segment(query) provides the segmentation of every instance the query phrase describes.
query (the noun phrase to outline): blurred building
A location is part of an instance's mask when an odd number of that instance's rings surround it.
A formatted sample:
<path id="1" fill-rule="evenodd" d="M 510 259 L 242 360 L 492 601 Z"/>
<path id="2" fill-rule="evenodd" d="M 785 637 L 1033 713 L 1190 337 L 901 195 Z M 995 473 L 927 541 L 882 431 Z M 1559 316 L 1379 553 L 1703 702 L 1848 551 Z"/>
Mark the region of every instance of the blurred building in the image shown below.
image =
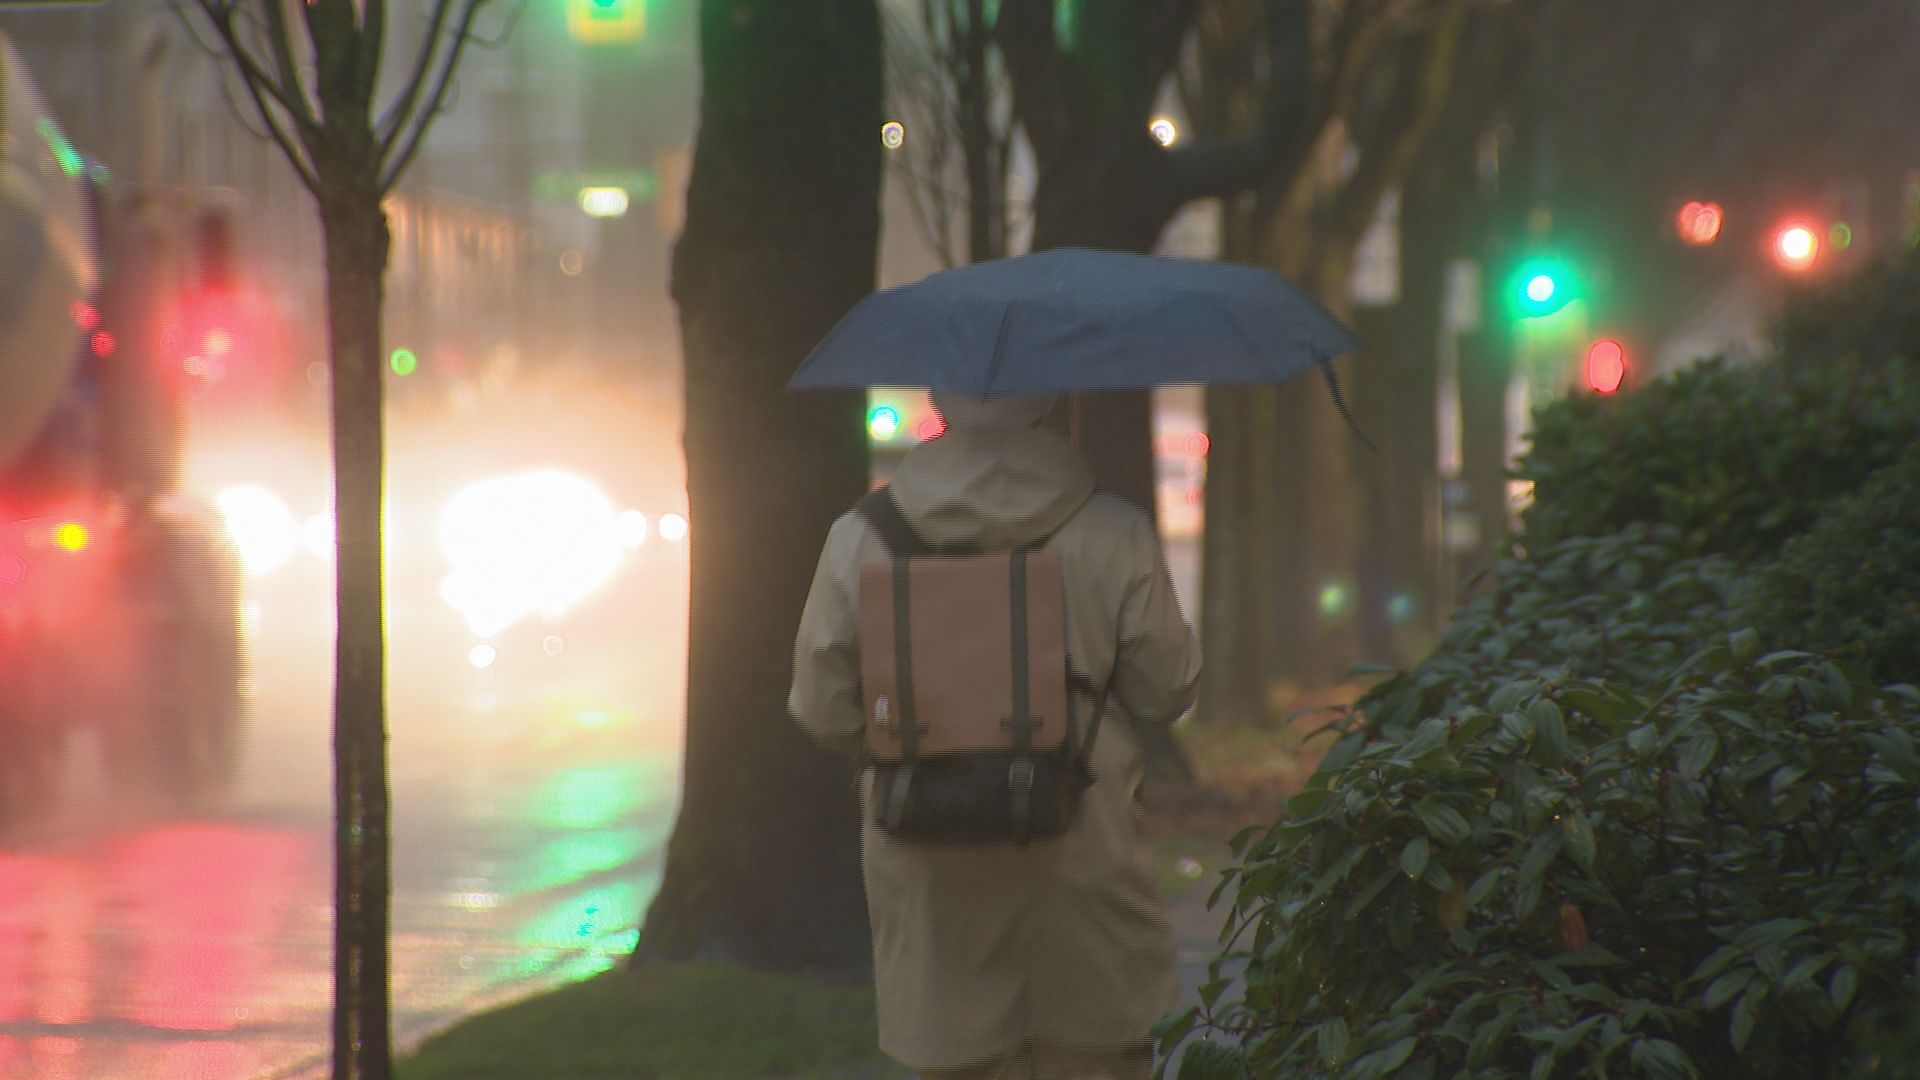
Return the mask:
<path id="1" fill-rule="evenodd" d="M 527 5 L 513 22 L 483 28 L 494 40 L 468 47 L 450 102 L 388 206 L 394 243 L 388 279 L 388 332 L 399 399 L 477 392 L 519 371 L 573 365 L 675 390 L 679 354 L 666 276 L 692 130 L 697 67 L 691 12 L 660 11 L 631 39 L 589 42 L 570 32 L 567 3 Z M 5 10 L 0 21 L 35 70 L 73 146 L 110 179 L 104 189 L 111 202 L 144 198 L 180 235 L 178 267 L 154 288 L 178 287 L 194 276 L 187 238 L 199 213 L 216 207 L 232 219 L 236 262 L 269 296 L 290 328 L 285 364 L 313 374 L 314 402 L 321 401 L 325 359 L 324 278 L 319 231 L 311 197 L 249 115 L 250 104 L 175 13 L 161 5 L 112 0 L 98 5 Z M 382 84 L 390 96 L 403 82 L 420 44 L 427 0 L 394 0 Z M 583 205 L 582 189 L 620 187 L 626 212 L 605 218 L 607 203 Z"/>

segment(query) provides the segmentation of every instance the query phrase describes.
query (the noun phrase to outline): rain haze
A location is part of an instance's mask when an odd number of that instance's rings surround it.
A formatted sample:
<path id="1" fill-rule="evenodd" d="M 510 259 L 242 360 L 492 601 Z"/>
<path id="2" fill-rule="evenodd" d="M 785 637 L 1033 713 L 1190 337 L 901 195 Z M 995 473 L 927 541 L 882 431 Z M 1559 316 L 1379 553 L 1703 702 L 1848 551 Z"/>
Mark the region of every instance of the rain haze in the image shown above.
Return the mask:
<path id="1" fill-rule="evenodd" d="M 1342 759 L 1305 734 L 1394 672 L 1419 671 L 1427 689 L 1353 730 L 1525 711 L 1484 700 L 1508 678 L 1617 679 L 1652 714 L 1667 668 L 1622 674 L 1607 643 L 1534 656 L 1566 630 L 1543 609 L 1614 626 L 1598 595 L 1509 604 L 1554 543 L 1611 543 L 1641 527 L 1691 529 L 1670 557 L 1733 559 L 1731 576 L 1771 582 L 1829 557 L 1807 535 L 1875 470 L 1907 467 L 1909 429 L 1875 402 L 1920 402 L 1906 367 L 1873 359 L 1920 349 L 1910 297 L 1920 236 L 1920 9 L 1903 2 L 1505 0 L 1098 0 L 308 0 L 350 29 L 385 13 L 376 102 L 397 110 L 385 213 L 384 310 L 373 338 L 348 335 L 328 291 L 353 275 L 309 188 L 333 181 L 270 83 L 314 78 L 311 55 L 274 56 L 275 0 L 0 0 L 0 1080 L 297 1080 L 334 1074 L 336 1007 L 336 571 L 361 553 L 383 570 L 392 1045 L 400 1059 L 492 1009 L 688 962 L 805 979 L 860 1045 L 783 1045 L 715 1072 L 633 1055 L 623 1076 L 910 1076 L 875 1017 L 856 805 L 786 815 L 779 799 L 854 791 L 852 766 L 813 746 L 785 714 L 795 629 L 831 521 L 949 432 L 920 382 L 788 392 L 785 380 L 860 298 L 957 268 L 1067 247 L 1247 264 L 1286 279 L 1365 343 L 1273 388 L 1175 375 L 1066 395 L 1042 423 L 1085 455 L 1100 489 L 1148 513 L 1179 611 L 1207 657 L 1193 713 L 1133 732 L 1145 782 L 1134 838 L 1167 909 L 1182 1009 L 1284 980 L 1268 957 L 1223 959 L 1210 885 L 1242 862 L 1233 834 L 1318 809 Z M 1920 603 L 1879 551 L 1859 556 L 1893 613 L 1837 622 L 1726 590 L 1697 601 L 1747 621 L 1660 640 L 1641 656 L 1690 655 L 1751 625 L 1814 628 L 1765 650 L 1850 658 L 1875 686 L 1920 681 L 1896 638 Z M 1775 396 L 1847 435 L 1792 435 L 1710 461 L 1705 436 L 1740 424 L 1675 414 L 1662 387 L 1823 365 L 1871 368 L 1830 404 L 1798 382 Z M 1429 850 L 1394 832 L 1342 872 L 1432 892 L 1404 901 L 1418 941 L 1467 951 L 1445 905 L 1482 871 L 1435 830 Z M 345 341 L 376 341 L 383 456 L 331 410 Z M 379 563 L 336 518 L 336 462 L 379 464 Z M 1549 876 L 1561 929 L 1531 929 L 1576 951 L 1608 925 L 1588 884 Z M 1267 1017 L 1230 1033 L 1250 1076 L 1291 1075 Z M 759 25 L 795 35 L 791 94 L 728 92 L 767 81 Z M 1594 477 L 1650 445 L 1693 457 L 1611 488 Z M 1325 1059 L 1398 1047 L 1356 1011 Z M 1911 899 L 1896 960 L 1878 992 L 1914 994 Z M 959 332 L 959 314 L 901 329 L 901 353 Z M 1859 536 L 1920 533 L 1911 497 Z M 1000 350 L 1017 337 L 1005 318 L 966 332 Z M 1831 1050 L 1891 1062 L 1906 1038 Z M 1481 647 L 1479 601 L 1515 636 Z M 1833 952 L 1874 977 L 1868 935 Z M 266 66 L 238 66 L 220 12 Z M 1229 346 L 1271 329 L 1233 317 Z M 1621 627 L 1657 600 L 1624 598 Z"/>

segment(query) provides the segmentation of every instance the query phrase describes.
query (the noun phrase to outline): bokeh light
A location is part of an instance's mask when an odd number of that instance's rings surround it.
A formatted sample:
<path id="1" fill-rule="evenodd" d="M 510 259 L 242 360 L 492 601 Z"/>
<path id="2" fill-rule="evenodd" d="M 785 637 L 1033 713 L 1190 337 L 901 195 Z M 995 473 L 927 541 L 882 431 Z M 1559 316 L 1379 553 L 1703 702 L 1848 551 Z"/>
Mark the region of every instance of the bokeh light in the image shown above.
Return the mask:
<path id="1" fill-rule="evenodd" d="M 615 521 L 616 535 L 621 545 L 631 550 L 644 545 L 648 532 L 648 519 L 645 514 L 637 510 L 628 509 L 618 514 Z"/>
<path id="2" fill-rule="evenodd" d="M 1850 225 L 1844 221 L 1834 222 L 1829 230 L 1828 241 L 1837 250 L 1846 250 L 1850 248 L 1854 239 L 1854 233 Z"/>
<path id="3" fill-rule="evenodd" d="M 687 520 L 680 515 L 669 513 L 659 518 L 658 532 L 662 539 L 672 542 L 676 542 L 686 537 L 689 528 Z"/>
<path id="4" fill-rule="evenodd" d="M 1525 287 L 1525 294 L 1530 301 L 1539 304 L 1543 304 L 1551 300 L 1556 291 L 1556 283 L 1552 276 L 1542 273 L 1535 275 L 1528 280 Z"/>
<path id="5" fill-rule="evenodd" d="M 1153 139 L 1163 147 L 1170 147 L 1178 140 L 1179 132 L 1177 125 L 1171 118 L 1161 116 L 1153 119 L 1149 124 L 1148 130 Z"/>
<path id="6" fill-rule="evenodd" d="M 598 218 L 614 218 L 624 216 L 630 206 L 630 197 L 625 188 L 617 186 L 594 186 L 582 188 L 578 195 L 578 204 L 588 216 Z"/>
<path id="7" fill-rule="evenodd" d="M 1322 586 L 1318 598 L 1318 607 L 1323 616 L 1331 618 L 1340 616 L 1347 611 L 1350 601 L 1350 594 L 1345 586 L 1336 582 L 1330 582 Z"/>
<path id="8" fill-rule="evenodd" d="M 484 669 L 493 665 L 498 659 L 498 652 L 495 646 L 485 643 L 473 645 L 468 654 L 468 661 L 471 666 L 477 669 Z"/>
<path id="9" fill-rule="evenodd" d="M 65 522 L 56 526 L 52 533 L 55 545 L 66 551 L 76 553 L 86 548 L 90 542 L 90 534 L 85 526 L 77 522 Z"/>
<path id="10" fill-rule="evenodd" d="M 1711 202 L 1691 201 L 1682 206 L 1677 216 L 1676 224 L 1679 235 L 1683 242 L 1693 246 L 1703 246 L 1711 244 L 1718 238 L 1724 223 L 1724 210 L 1720 205 Z"/>
<path id="11" fill-rule="evenodd" d="M 335 526 L 331 512 L 310 516 L 300 527 L 301 543 L 312 555 L 324 562 L 330 561 L 334 558 L 335 544 Z"/>
<path id="12" fill-rule="evenodd" d="M 598 487 L 582 476 L 559 470 L 536 470 L 484 480 L 468 486 L 451 499 L 440 517 L 439 538 L 452 569 L 441 586 L 441 597 L 464 616 L 475 636 L 490 637 L 535 612 L 550 618 L 558 617 L 607 582 L 617 569 L 622 549 L 615 525 L 616 511 Z"/>
<path id="13" fill-rule="evenodd" d="M 881 127 L 881 140 L 884 147 L 890 150 L 899 148 L 904 144 L 905 134 L 905 127 L 900 121 L 888 121 Z"/>
<path id="14" fill-rule="evenodd" d="M 1800 224 L 1792 224 L 1784 227 L 1777 232 L 1774 241 L 1774 255 L 1784 268 L 1796 271 L 1807 269 L 1816 259 L 1819 249 L 1819 239 L 1812 229 Z"/>
<path id="15" fill-rule="evenodd" d="M 897 436 L 900 425 L 900 413 L 891 406 L 878 406 L 869 413 L 868 422 L 869 435 L 877 441 L 889 441 Z"/>
<path id="16" fill-rule="evenodd" d="M 242 485 L 225 489 L 216 495 L 214 502 L 224 520 L 227 533 L 239 550 L 243 568 L 247 573 L 257 576 L 269 573 L 284 564 L 301 544 L 301 528 L 286 503 L 268 489 L 255 485 Z"/>
<path id="17" fill-rule="evenodd" d="M 1387 617 L 1392 625 L 1404 625 L 1412 619 L 1417 609 L 1415 598 L 1408 593 L 1396 593 L 1389 599 L 1386 610 Z"/>
<path id="18" fill-rule="evenodd" d="M 1624 347 L 1619 341 L 1612 339 L 1602 339 L 1591 346 L 1586 354 L 1585 367 L 1585 380 L 1590 389 L 1597 393 L 1604 395 L 1615 393 L 1622 387 L 1626 370 L 1626 355 Z"/>
<path id="19" fill-rule="evenodd" d="M 393 350 L 390 357 L 390 368 L 395 375 L 404 377 L 412 374 L 418 369 L 418 356 L 410 349 L 402 347 Z"/>

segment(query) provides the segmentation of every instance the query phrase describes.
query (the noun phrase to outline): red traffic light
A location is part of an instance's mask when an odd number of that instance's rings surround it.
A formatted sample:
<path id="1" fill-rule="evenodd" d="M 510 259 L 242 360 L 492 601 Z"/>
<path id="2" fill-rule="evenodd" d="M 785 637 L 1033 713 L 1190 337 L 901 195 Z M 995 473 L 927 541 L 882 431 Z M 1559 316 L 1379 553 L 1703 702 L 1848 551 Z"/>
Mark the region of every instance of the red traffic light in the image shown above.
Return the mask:
<path id="1" fill-rule="evenodd" d="M 1724 223 L 1724 210 L 1720 205 L 1711 202 L 1691 201 L 1681 207 L 1676 219 L 1676 227 L 1682 242 L 1692 246 L 1703 246 L 1713 244 L 1718 237 Z"/>
<path id="2" fill-rule="evenodd" d="M 1607 395 L 1617 392 L 1623 385 L 1627 368 L 1625 348 L 1615 339 L 1602 339 L 1589 346 L 1585 360 L 1585 380 L 1589 388 L 1598 394 Z"/>

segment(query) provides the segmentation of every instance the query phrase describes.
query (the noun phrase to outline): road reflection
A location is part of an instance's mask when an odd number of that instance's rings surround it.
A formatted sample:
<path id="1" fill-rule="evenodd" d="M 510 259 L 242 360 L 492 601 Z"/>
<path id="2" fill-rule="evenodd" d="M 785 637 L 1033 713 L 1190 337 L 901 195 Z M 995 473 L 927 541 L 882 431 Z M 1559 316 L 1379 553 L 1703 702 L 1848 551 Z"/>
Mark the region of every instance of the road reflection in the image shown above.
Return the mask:
<path id="1" fill-rule="evenodd" d="M 249 1004 L 264 996 L 293 906 L 304 885 L 329 870 L 312 837 L 292 829 L 213 823 L 178 823 L 143 829 L 49 853 L 0 854 L 0 1033 L 0 1056 L 0 1076 L 93 1078 L 93 1058 L 80 1039 L 49 1030 L 75 1027 L 90 1034 L 144 1028 L 155 1038 L 178 1034 L 231 1032 L 249 1021 Z M 141 1075 L 157 1077 L 243 1077 L 253 1064 L 239 1045 L 195 1040 L 164 1047 Z"/>
<path id="2" fill-rule="evenodd" d="M 402 1045 L 483 1007 L 603 970 L 631 949 L 657 883 L 679 788 L 681 675 L 686 619 L 685 544 L 650 541 L 625 551 L 616 573 L 561 612 L 531 611 L 510 628 L 475 627 L 438 592 L 448 568 L 432 527 L 449 494 L 478 479 L 548 465 L 592 477 L 625 506 L 678 512 L 676 429 L 634 423 L 644 407 L 616 394 L 557 393 L 514 401 L 514 424 L 486 415 L 394 423 L 389 546 L 389 696 L 393 806 L 392 986 L 396 1040 Z M 329 561 L 307 553 L 247 583 L 249 665 L 254 705 L 240 776 L 230 799 L 167 812 L 116 786 L 108 747 L 74 738 L 56 806 L 31 827 L 0 833 L 0 1080 L 295 1080 L 324 1073 L 332 997 L 331 627 Z M 325 466 L 312 446 L 257 446 L 231 439 L 193 457 L 193 482 L 209 492 L 251 483 L 305 509 Z M 480 668 L 468 660 L 478 643 L 494 649 L 496 661 Z"/>
<path id="3" fill-rule="evenodd" d="M 0 853 L 0 1078 L 240 1080 L 301 1075 L 325 1059 L 331 997 L 331 832 L 323 814 L 294 820 L 189 820 L 130 825 L 95 836 Z M 677 753 L 619 744 L 619 726 L 558 740 L 511 738 L 426 773 L 415 769 L 397 789 L 392 959 L 396 1034 L 402 1042 L 493 1002 L 603 971 L 632 948 L 645 907 L 654 894 L 677 794 Z"/>

